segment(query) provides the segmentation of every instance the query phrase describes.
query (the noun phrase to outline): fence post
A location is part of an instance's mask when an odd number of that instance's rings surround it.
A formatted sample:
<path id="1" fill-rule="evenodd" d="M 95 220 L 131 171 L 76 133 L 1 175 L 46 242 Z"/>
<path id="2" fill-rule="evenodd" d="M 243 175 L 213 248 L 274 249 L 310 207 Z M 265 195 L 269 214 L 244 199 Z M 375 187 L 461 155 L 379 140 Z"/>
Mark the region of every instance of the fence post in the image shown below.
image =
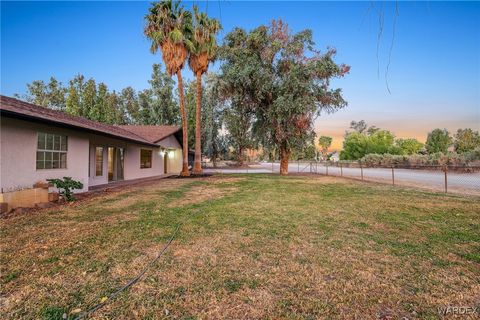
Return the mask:
<path id="1" fill-rule="evenodd" d="M 444 188 L 445 186 L 445 193 L 449 192 L 448 191 L 447 173 L 448 169 L 447 165 L 445 165 L 444 168 L 444 174 L 445 178 L 444 179 L 445 183 Z"/>
<path id="2" fill-rule="evenodd" d="M 328 162 L 325 163 L 326 169 L 326 176 L 328 176 Z"/>
<path id="3" fill-rule="evenodd" d="M 297 159 L 297 173 L 301 172 L 299 170 L 300 163 L 299 165 L 299 159 Z"/>
<path id="4" fill-rule="evenodd" d="M 395 183 L 394 168 L 394 167 L 393 165 L 391 169 L 392 169 L 392 184 L 394 187 Z"/>
<path id="5" fill-rule="evenodd" d="M 359 163 L 360 163 L 361 175 L 361 180 L 363 181 L 364 180 L 363 173 L 363 168 L 361 160 Z"/>
<path id="6" fill-rule="evenodd" d="M 342 163 L 340 163 L 340 167 L 341 177 L 343 177 L 343 172 Z"/>
<path id="7" fill-rule="evenodd" d="M 274 170 L 274 160 L 272 160 L 272 167 L 271 165 L 272 168 L 271 170 L 273 174 Z"/>

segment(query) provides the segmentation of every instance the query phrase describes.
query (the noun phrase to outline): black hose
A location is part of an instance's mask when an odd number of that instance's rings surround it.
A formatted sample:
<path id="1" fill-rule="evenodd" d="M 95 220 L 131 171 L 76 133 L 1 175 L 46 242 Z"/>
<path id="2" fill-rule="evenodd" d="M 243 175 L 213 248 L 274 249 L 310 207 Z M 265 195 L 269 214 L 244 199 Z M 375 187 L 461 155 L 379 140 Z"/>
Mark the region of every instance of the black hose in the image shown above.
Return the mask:
<path id="1" fill-rule="evenodd" d="M 125 285 L 114 292 L 109 296 L 108 296 L 106 300 L 94 306 L 88 310 L 80 314 L 75 320 L 83 319 L 84 318 L 106 305 L 109 301 L 113 299 L 117 296 L 122 292 L 134 284 L 138 282 L 150 267 L 160 259 L 160 258 L 168 248 L 173 241 L 180 227 L 180 224 L 178 224 L 174 232 L 167 243 L 155 258 L 148 264 L 146 266 L 136 277 L 131 280 Z"/>

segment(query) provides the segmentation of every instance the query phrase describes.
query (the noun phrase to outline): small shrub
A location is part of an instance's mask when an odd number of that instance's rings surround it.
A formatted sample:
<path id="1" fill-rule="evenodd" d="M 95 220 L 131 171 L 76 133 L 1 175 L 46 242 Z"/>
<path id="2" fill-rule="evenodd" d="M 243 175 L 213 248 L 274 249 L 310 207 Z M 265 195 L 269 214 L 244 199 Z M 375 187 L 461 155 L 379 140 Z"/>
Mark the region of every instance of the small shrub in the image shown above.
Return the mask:
<path id="1" fill-rule="evenodd" d="M 382 165 L 383 159 L 383 155 L 377 154 L 367 154 L 369 155 L 365 155 L 361 160 L 367 166 L 371 167 L 375 167 L 381 165 Z"/>
<path id="2" fill-rule="evenodd" d="M 55 187 L 59 189 L 59 192 L 62 197 L 67 201 L 71 201 L 75 200 L 72 190 L 77 189 L 81 189 L 83 188 L 83 184 L 81 182 L 74 180 L 70 177 L 65 177 L 62 179 L 47 179 L 48 182 L 52 183 Z"/>
<path id="3" fill-rule="evenodd" d="M 467 152 L 459 154 L 454 152 L 443 153 L 439 152 L 427 155 L 418 154 L 410 155 L 375 154 L 369 154 L 364 156 L 360 161 L 367 167 L 389 166 L 405 166 L 410 167 L 433 166 L 441 166 L 445 165 L 463 167 L 467 167 L 473 163 L 480 161 L 480 148 Z"/>

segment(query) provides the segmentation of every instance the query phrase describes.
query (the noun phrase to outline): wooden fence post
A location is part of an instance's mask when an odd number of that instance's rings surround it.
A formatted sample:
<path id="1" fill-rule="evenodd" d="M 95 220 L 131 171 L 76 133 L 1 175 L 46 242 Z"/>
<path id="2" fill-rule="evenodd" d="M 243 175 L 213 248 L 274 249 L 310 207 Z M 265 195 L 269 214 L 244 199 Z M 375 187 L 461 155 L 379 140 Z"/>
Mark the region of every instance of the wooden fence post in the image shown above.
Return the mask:
<path id="1" fill-rule="evenodd" d="M 340 169 L 342 178 L 343 176 L 343 172 L 342 163 L 340 163 Z"/>
<path id="2" fill-rule="evenodd" d="M 363 182 L 364 178 L 363 173 L 363 168 L 361 160 L 360 162 L 361 175 L 361 179 Z"/>
<path id="3" fill-rule="evenodd" d="M 449 192 L 448 191 L 447 173 L 448 169 L 447 165 L 445 165 L 444 168 L 444 176 L 445 186 L 444 184 L 445 189 L 445 193 Z"/>
<path id="4" fill-rule="evenodd" d="M 394 169 L 393 165 L 391 169 L 392 171 L 392 185 L 395 185 L 395 178 L 394 173 Z"/>

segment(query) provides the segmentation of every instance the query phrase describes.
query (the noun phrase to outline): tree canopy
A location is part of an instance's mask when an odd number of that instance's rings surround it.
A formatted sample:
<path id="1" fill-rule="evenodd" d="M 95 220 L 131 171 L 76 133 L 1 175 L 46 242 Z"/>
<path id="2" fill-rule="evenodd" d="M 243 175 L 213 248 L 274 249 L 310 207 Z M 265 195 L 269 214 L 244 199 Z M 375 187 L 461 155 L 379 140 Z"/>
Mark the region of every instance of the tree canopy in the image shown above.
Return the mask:
<path id="1" fill-rule="evenodd" d="M 168 125 L 179 124 L 180 117 L 174 90 L 174 81 L 162 71 L 159 64 L 154 63 L 150 82 L 150 88 L 137 92 L 131 87 L 127 87 L 118 92 L 110 90 L 104 82 L 97 83 L 92 77 L 87 80 L 80 74 L 71 79 L 67 88 L 52 76 L 49 82 L 46 86 L 42 80 L 37 80 L 27 85 L 27 93 L 23 96 L 15 95 L 29 102 L 50 108 L 64 111 L 70 114 L 84 117 L 96 121 L 112 124 L 157 124 Z"/>
<path id="2" fill-rule="evenodd" d="M 478 131 L 475 131 L 470 128 L 464 129 L 458 129 L 454 137 L 454 148 L 457 153 L 462 153 L 474 150 L 476 148 L 480 147 L 480 135 Z"/>
<path id="3" fill-rule="evenodd" d="M 320 136 L 318 141 L 318 145 L 319 145 L 323 156 L 325 157 L 327 152 L 331 145 L 333 140 L 332 137 L 326 136 Z"/>
<path id="4" fill-rule="evenodd" d="M 439 152 L 446 153 L 451 145 L 453 141 L 448 130 L 446 129 L 438 129 L 438 128 L 428 133 L 427 139 L 425 145 L 426 149 L 430 154 Z"/>
<path id="5" fill-rule="evenodd" d="M 400 138 L 396 140 L 396 145 L 401 149 L 401 153 L 404 155 L 410 155 L 417 154 L 421 151 L 424 146 L 425 145 L 417 140 L 418 139 L 412 138 L 406 138 L 404 139 Z"/>
<path id="6" fill-rule="evenodd" d="M 369 127 L 365 121 L 361 120 L 360 122 L 352 121 L 351 125 L 352 131 L 347 131 L 344 138 L 343 149 L 340 153 L 340 159 L 345 160 L 356 160 L 361 158 L 368 154 L 400 154 L 403 152 L 401 147 L 396 143 L 395 136 L 392 132 L 372 126 Z"/>
<path id="7" fill-rule="evenodd" d="M 261 26 L 249 32 L 237 27 L 226 36 L 220 55 L 223 62 L 220 76 L 223 95 L 231 106 L 241 105 L 241 113 L 244 118 L 251 114 L 252 125 L 249 129 L 261 145 L 279 150 L 281 161 L 281 174 L 288 174 L 288 161 L 293 148 L 301 149 L 314 135 L 313 121 L 322 112 L 333 112 L 347 105 L 339 89 L 330 89 L 330 79 L 344 76 L 349 70 L 349 66 L 336 64 L 333 59 L 336 52 L 333 48 L 322 54 L 316 50 L 311 30 L 304 30 L 294 34 L 282 20 L 273 20 L 269 26 Z"/>

